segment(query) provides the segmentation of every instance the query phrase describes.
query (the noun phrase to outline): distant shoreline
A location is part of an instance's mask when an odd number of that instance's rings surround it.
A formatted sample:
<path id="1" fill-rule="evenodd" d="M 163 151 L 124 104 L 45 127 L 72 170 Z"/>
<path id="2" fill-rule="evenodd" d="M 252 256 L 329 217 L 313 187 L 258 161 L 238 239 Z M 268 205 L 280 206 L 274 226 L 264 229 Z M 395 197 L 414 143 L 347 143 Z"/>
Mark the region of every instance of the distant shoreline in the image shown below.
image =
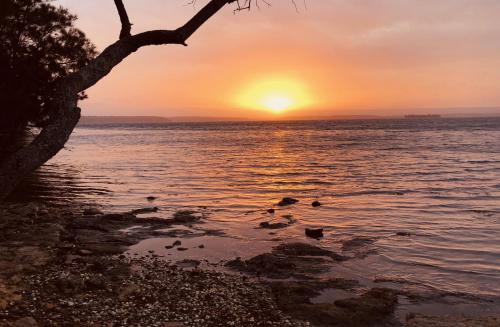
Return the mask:
<path id="1" fill-rule="evenodd" d="M 150 116 L 82 116 L 79 123 L 79 126 L 99 125 L 148 124 L 187 123 L 207 123 L 240 122 L 264 122 L 297 121 L 321 121 L 376 120 L 390 120 L 422 118 L 428 118 L 432 119 L 436 118 L 445 119 L 463 119 L 500 118 L 500 113 L 496 115 L 442 115 L 435 114 L 421 115 L 414 114 L 397 116 L 372 116 L 368 115 L 336 116 L 304 117 L 283 117 L 280 119 L 251 119 L 235 117 L 172 117 Z"/>

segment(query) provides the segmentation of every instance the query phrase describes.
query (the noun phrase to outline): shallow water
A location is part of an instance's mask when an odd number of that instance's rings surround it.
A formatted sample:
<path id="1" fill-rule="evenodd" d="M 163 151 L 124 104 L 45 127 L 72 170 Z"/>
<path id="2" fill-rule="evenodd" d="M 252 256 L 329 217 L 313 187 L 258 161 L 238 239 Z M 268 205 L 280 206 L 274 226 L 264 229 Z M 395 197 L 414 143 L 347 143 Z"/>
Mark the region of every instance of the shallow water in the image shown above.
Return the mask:
<path id="1" fill-rule="evenodd" d="M 155 216 L 169 217 L 176 209 L 205 207 L 208 215 L 206 227 L 221 230 L 231 237 L 211 236 L 182 240 L 192 248 L 205 243 L 206 249 L 193 249 L 181 254 L 162 247 L 172 240 L 157 239 L 147 240 L 134 247 L 134 251 L 153 249 L 162 254 L 185 258 L 202 256 L 212 261 L 252 256 L 270 249 L 280 239 L 306 241 L 342 252 L 342 241 L 361 236 L 371 237 L 375 242 L 346 255 L 367 255 L 335 266 L 333 272 L 368 280 L 378 279 L 402 282 L 428 289 L 486 297 L 499 296 L 500 289 L 500 118 L 486 119 L 391 120 L 292 122 L 197 123 L 189 124 L 80 126 L 72 136 L 66 148 L 40 170 L 35 194 L 53 201 L 79 200 L 98 203 L 111 210 L 120 211 L 155 205 L 161 209 Z M 283 214 L 292 214 L 296 222 L 287 228 L 273 231 L 255 228 L 263 221 L 284 221 Z M 264 212 L 287 195 L 301 200 L 297 205 L 278 209 L 274 216 Z M 326 236 L 318 242 L 304 237 L 304 227 L 323 227 Z M 310 203 L 317 199 L 325 205 L 314 209 Z M 150 194 L 159 197 L 153 203 L 145 200 Z M 412 236 L 397 236 L 397 232 L 409 232 Z"/>

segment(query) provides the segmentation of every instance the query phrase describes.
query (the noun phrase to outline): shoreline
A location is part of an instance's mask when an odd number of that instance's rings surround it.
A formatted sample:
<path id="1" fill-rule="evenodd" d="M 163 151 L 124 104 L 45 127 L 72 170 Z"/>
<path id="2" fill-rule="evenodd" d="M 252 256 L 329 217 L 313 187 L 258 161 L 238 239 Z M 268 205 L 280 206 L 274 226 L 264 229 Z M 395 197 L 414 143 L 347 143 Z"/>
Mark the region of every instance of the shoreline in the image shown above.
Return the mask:
<path id="1" fill-rule="evenodd" d="M 316 272 L 327 269 L 332 262 L 344 260 L 333 252 L 302 243 L 280 243 L 272 252 L 262 254 L 248 260 L 235 259 L 224 264 L 236 272 L 231 274 L 197 268 L 197 262 L 169 263 L 153 252 L 143 256 L 125 255 L 128 248 L 142 240 L 154 237 L 168 236 L 168 228 L 175 225 L 199 223 L 199 218 L 186 211 L 174 215 L 170 220 L 155 218 L 137 218 L 139 214 L 150 209 L 118 214 L 105 214 L 96 209 L 90 210 L 80 207 L 51 207 L 44 204 L 0 204 L 0 326 L 107 325 L 211 326 L 454 326 L 459 322 L 467 326 L 500 326 L 500 317 L 428 317 L 409 313 L 403 321 L 398 321 L 394 315 L 401 293 L 382 287 L 363 289 L 355 281 L 341 278 L 322 280 L 314 277 Z M 311 300 L 329 290 L 344 292 L 345 297 L 332 303 L 317 303 Z M 125 229 L 140 226 L 135 233 L 125 233 Z M 84 315 L 85 321 L 78 320 Z"/>

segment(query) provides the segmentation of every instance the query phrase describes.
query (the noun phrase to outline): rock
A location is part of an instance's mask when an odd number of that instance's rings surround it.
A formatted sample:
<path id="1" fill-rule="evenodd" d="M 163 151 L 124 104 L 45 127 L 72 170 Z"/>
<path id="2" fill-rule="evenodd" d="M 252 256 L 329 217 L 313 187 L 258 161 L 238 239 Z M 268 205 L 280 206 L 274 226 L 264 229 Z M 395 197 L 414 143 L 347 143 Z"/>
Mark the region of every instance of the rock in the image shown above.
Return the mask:
<path id="1" fill-rule="evenodd" d="M 409 313 L 406 317 L 406 322 L 405 327 L 496 327 L 500 326 L 500 315 L 493 316 L 479 317 L 466 316 L 460 315 L 456 316 L 452 315 L 440 316 L 426 316 L 421 314 Z"/>
<path id="2" fill-rule="evenodd" d="M 166 249 L 171 249 L 175 246 L 171 245 L 167 245 L 163 247 Z"/>
<path id="3" fill-rule="evenodd" d="M 285 197 L 277 204 L 280 206 L 285 206 L 292 205 L 298 202 L 299 202 L 299 200 L 289 197 Z"/>
<path id="4" fill-rule="evenodd" d="M 21 300 L 21 296 L 14 290 L 7 287 L 3 282 L 1 278 L 0 281 L 0 310 L 4 310 L 8 307 L 11 302 L 16 302 L 20 300 Z"/>
<path id="5" fill-rule="evenodd" d="M 51 303 L 44 303 L 42 306 L 44 309 L 49 311 L 54 310 L 57 306 Z"/>
<path id="6" fill-rule="evenodd" d="M 261 228 L 270 229 L 279 229 L 288 227 L 288 224 L 282 223 L 274 223 L 264 222 L 260 223 L 260 225 Z"/>
<path id="7" fill-rule="evenodd" d="M 91 216 L 103 214 L 102 211 L 96 208 L 88 208 L 83 211 L 83 215 L 87 216 Z"/>
<path id="8" fill-rule="evenodd" d="M 179 240 L 176 240 L 172 245 L 173 247 L 178 246 L 179 246 L 183 243 Z"/>
<path id="9" fill-rule="evenodd" d="M 275 209 L 271 209 L 273 208 L 269 209 L 268 208 L 267 213 L 271 214 L 275 213 Z"/>
<path id="10" fill-rule="evenodd" d="M 180 251 L 186 251 L 189 249 L 187 248 L 181 247 L 177 247 L 177 250 Z"/>
<path id="11" fill-rule="evenodd" d="M 311 203 L 312 207 L 318 207 L 322 205 L 319 201 L 315 201 Z"/>
<path id="12" fill-rule="evenodd" d="M 413 235 L 409 232 L 397 232 L 396 235 L 399 236 L 410 236 Z"/>
<path id="13" fill-rule="evenodd" d="M 202 249 L 206 247 L 202 244 L 197 247 L 201 249 Z"/>
<path id="14" fill-rule="evenodd" d="M 198 221 L 200 218 L 194 215 L 196 213 L 195 211 L 187 210 L 181 210 L 176 212 L 173 216 L 173 221 L 179 223 L 190 223 Z"/>
<path id="15" fill-rule="evenodd" d="M 243 262 L 240 258 L 227 262 L 225 265 L 230 268 L 235 270 L 242 271 L 253 274 L 261 274 L 273 278 L 287 278 L 291 276 L 291 272 L 296 268 L 295 264 L 287 258 L 270 253 L 266 253 L 257 256 Z"/>
<path id="16" fill-rule="evenodd" d="M 37 322 L 34 318 L 30 317 L 25 317 L 15 321 L 13 325 L 15 327 L 37 327 L 39 326 Z"/>
<path id="17" fill-rule="evenodd" d="M 153 196 L 148 196 L 146 199 L 151 202 L 157 199 L 157 197 Z"/>
<path id="18" fill-rule="evenodd" d="M 136 217 L 131 213 L 126 213 L 124 214 L 118 213 L 116 214 L 106 214 L 102 216 L 101 217 L 102 220 L 107 221 L 105 220 L 112 221 L 119 221 L 121 222 L 126 221 L 130 221 L 135 219 Z"/>
<path id="19" fill-rule="evenodd" d="M 315 239 L 321 238 L 324 236 L 323 233 L 323 229 L 312 229 L 306 228 L 305 231 L 305 235 L 312 238 L 317 238 Z"/>
<path id="20" fill-rule="evenodd" d="M 281 217 L 283 218 L 287 220 L 288 220 L 288 224 L 294 224 L 296 221 L 293 216 L 294 215 L 288 214 L 284 215 Z"/>
<path id="21" fill-rule="evenodd" d="M 397 303 L 397 297 L 394 291 L 386 289 L 372 289 L 366 292 L 359 297 L 337 300 L 334 304 L 330 303 L 313 303 L 310 301 L 311 297 L 317 296 L 321 289 L 329 288 L 328 283 L 318 282 L 298 282 L 293 281 L 270 284 L 277 301 L 278 307 L 286 313 L 297 319 L 309 321 L 316 326 L 351 326 L 356 327 L 379 326 L 395 326 L 392 316 Z"/>
<path id="22" fill-rule="evenodd" d="M 363 311 L 367 315 L 374 317 L 381 316 L 390 315 L 394 310 L 398 301 L 396 292 L 392 290 L 383 288 L 374 288 L 363 294 L 360 298 L 353 298 L 334 301 L 336 306 L 347 309 L 351 311 Z"/>
<path id="23" fill-rule="evenodd" d="M 146 207 L 148 208 L 143 208 L 132 210 L 131 213 L 135 215 L 136 214 L 141 214 L 157 212 L 160 209 L 157 207 Z"/>
<path id="24" fill-rule="evenodd" d="M 333 279 L 323 279 L 315 280 L 315 279 L 295 281 L 270 281 L 268 283 L 279 304 L 289 308 L 301 303 L 311 303 L 310 299 L 321 295 L 322 291 L 329 289 L 352 291 L 359 286 L 359 282 L 355 280 L 350 280 L 339 278 Z"/>
<path id="25" fill-rule="evenodd" d="M 281 244 L 274 248 L 274 251 L 278 253 L 290 256 L 322 256 L 329 257 L 335 260 L 341 261 L 342 256 L 337 255 L 333 252 L 316 246 L 305 243 L 296 242 L 292 243 Z"/>
<path id="26" fill-rule="evenodd" d="M 345 257 L 339 255 L 333 252 L 311 245 L 303 243 L 291 243 L 287 244 L 282 244 L 274 248 L 271 253 L 265 253 L 244 261 L 239 258 L 226 263 L 226 266 L 232 269 L 255 275 L 263 275 L 270 278 L 283 279 L 293 277 L 302 278 L 307 274 L 314 274 L 324 272 L 328 270 L 331 263 L 332 262 L 320 257 L 328 257 L 337 261 L 345 260 Z"/>
<path id="27" fill-rule="evenodd" d="M 85 249 L 82 249 L 78 250 L 78 253 L 82 255 L 92 255 L 93 253 L 92 251 Z"/>

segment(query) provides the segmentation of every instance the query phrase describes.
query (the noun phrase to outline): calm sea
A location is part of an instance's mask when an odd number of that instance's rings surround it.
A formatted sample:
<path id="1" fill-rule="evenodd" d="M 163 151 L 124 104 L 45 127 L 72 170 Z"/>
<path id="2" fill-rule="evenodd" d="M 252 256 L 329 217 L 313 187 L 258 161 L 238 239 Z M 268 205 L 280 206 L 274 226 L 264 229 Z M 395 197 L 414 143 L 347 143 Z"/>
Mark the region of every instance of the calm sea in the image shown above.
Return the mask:
<path id="1" fill-rule="evenodd" d="M 344 241 L 357 237 L 369 237 L 374 243 L 345 254 L 358 257 L 335 266 L 334 273 L 371 281 L 376 279 L 469 296 L 494 297 L 500 295 L 500 118 L 479 119 L 381 120 L 265 122 L 204 123 L 148 125 L 123 125 L 79 126 L 64 150 L 43 167 L 39 173 L 38 194 L 52 201 L 79 200 L 101 204 L 107 210 L 121 211 L 154 205 L 161 209 L 155 216 L 169 217 L 177 209 L 206 207 L 208 227 L 222 231 L 221 235 L 186 239 L 188 245 L 206 244 L 205 249 L 187 251 L 184 257 L 203 257 L 213 261 L 252 256 L 266 251 L 281 241 L 305 241 L 340 252 Z M 284 214 L 291 214 L 297 222 L 287 228 L 273 231 L 255 228 L 263 221 L 286 222 Z M 270 215 L 264 212 L 285 196 L 297 198 L 300 202 Z M 134 250 L 163 249 L 166 240 L 153 239 L 142 242 Z M 325 237 L 318 241 L 305 238 L 305 227 L 325 228 Z M 310 203 L 317 199 L 324 205 L 314 209 Z M 153 203 L 147 201 L 146 196 L 159 197 Z M 399 232 L 409 232 L 411 236 L 400 236 Z"/>

